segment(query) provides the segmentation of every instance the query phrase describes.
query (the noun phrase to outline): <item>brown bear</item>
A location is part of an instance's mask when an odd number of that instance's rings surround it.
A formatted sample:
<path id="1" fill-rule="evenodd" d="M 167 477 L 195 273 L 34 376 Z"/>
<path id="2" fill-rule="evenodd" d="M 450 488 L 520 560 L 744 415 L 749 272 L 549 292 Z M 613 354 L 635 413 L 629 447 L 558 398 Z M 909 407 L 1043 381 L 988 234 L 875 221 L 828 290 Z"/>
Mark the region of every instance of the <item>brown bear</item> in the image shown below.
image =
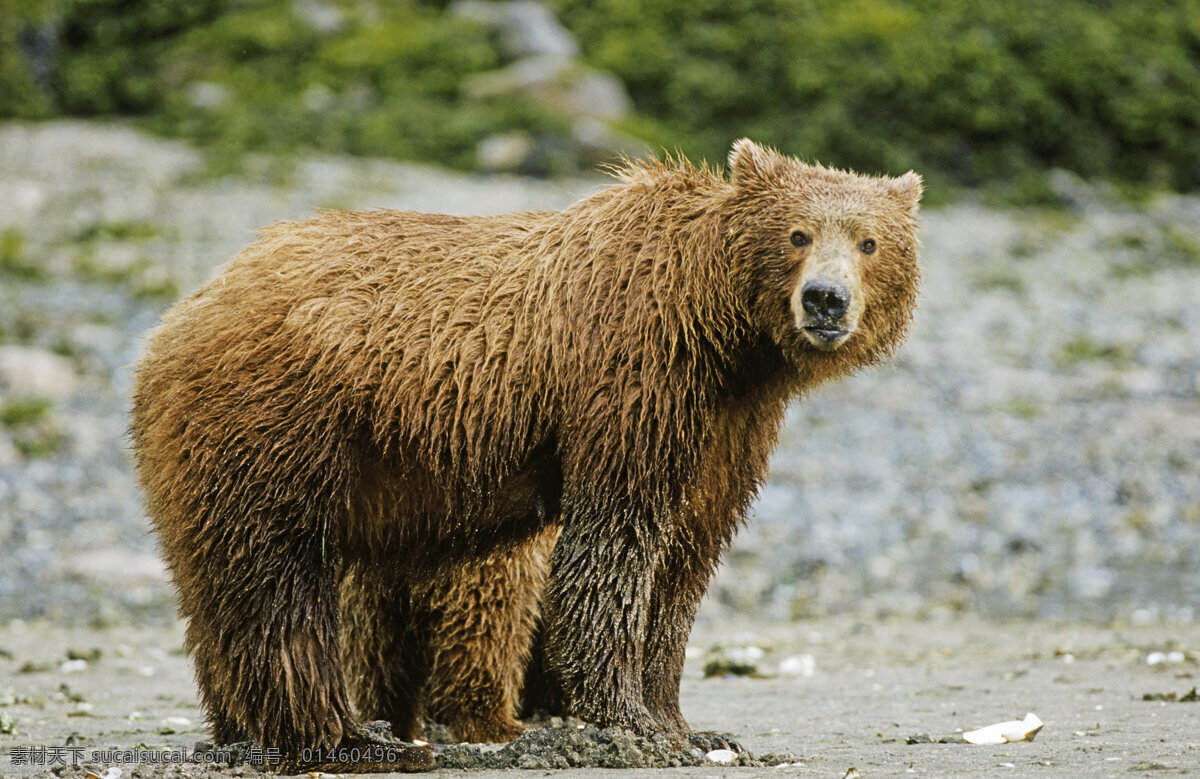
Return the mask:
<path id="1" fill-rule="evenodd" d="M 474 218 L 389 211 L 324 213 L 306 222 L 275 225 L 223 268 L 216 279 L 168 312 L 151 336 L 138 370 L 131 427 L 138 473 L 179 597 L 202 700 L 218 741 L 252 738 L 289 756 L 350 758 L 339 770 L 424 767 L 432 758 L 417 746 L 384 753 L 362 719 L 384 716 L 401 738 L 412 738 L 434 656 L 469 670 L 479 688 L 434 678 L 431 707 L 461 728 L 507 737 L 516 732 L 511 699 L 541 594 L 545 665 L 570 712 L 584 719 L 683 744 L 695 738 L 680 712 L 678 697 L 685 645 L 699 599 L 762 480 L 789 398 L 889 355 L 902 340 L 911 319 L 919 277 L 915 227 L 920 177 L 868 177 L 806 164 L 741 139 L 730 152 L 731 176 L 681 160 L 630 164 L 617 171 L 618 183 L 561 211 Z"/>

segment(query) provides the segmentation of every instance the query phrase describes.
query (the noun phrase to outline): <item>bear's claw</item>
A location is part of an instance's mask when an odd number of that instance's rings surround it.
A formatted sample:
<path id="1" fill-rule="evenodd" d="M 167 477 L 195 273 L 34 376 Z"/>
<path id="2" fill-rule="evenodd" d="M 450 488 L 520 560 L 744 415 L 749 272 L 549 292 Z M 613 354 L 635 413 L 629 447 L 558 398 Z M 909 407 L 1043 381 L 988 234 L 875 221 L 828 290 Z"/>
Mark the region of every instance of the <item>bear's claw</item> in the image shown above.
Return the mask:
<path id="1" fill-rule="evenodd" d="M 726 749 L 736 753 L 744 753 L 745 749 L 735 740 L 731 736 L 713 731 L 699 731 L 690 733 L 687 737 L 688 743 L 706 753 L 718 749 Z"/>

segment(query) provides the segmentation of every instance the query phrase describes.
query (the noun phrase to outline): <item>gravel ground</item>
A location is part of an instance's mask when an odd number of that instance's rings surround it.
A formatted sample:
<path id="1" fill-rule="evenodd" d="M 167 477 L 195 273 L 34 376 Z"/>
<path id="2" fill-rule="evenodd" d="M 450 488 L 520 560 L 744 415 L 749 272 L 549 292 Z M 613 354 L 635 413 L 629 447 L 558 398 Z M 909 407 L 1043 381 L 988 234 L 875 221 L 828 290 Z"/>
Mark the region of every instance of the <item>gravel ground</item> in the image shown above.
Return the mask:
<path id="1" fill-rule="evenodd" d="M 918 620 L 891 618 L 863 622 L 837 617 L 779 624 L 739 618 L 695 632 L 682 689 L 683 710 L 694 727 L 733 733 L 756 758 L 770 757 L 768 768 L 704 766 L 629 771 L 650 776 L 843 776 L 853 767 L 863 776 L 1107 776 L 1195 772 L 1200 763 L 1200 702 L 1183 701 L 1200 679 L 1200 626 L 1104 628 L 1053 621 L 987 621 L 959 616 Z M 52 767 L 21 747 L 55 744 L 64 763 L 54 774 L 65 777 L 105 776 L 114 766 L 130 777 L 259 776 L 250 766 L 118 764 L 121 750 L 188 751 L 205 738 L 179 627 L 98 629 L 19 625 L 0 629 L 0 646 L 11 656 L 0 659 L 0 776 L 51 776 Z M 553 749 L 554 733 L 531 732 L 506 748 L 520 765 L 544 769 L 558 757 L 572 767 L 554 776 L 614 776 L 599 767 L 670 765 L 664 756 L 630 738 L 562 734 L 563 749 Z M 1023 716 L 1035 713 L 1046 723 L 1033 742 L 986 746 L 962 744 L 960 732 Z M 714 655 L 731 655 L 755 664 L 760 677 L 704 678 L 704 667 Z M 492 769 L 468 776 L 530 776 Z M 462 748 L 451 748 L 455 765 L 462 765 Z"/>
<path id="2" fill-rule="evenodd" d="M 1130 622 L 1192 622 L 1200 593 L 1200 198 L 1163 196 L 1137 206 L 1060 173 L 1054 180 L 1072 207 L 1052 212 L 997 211 L 965 204 L 924 214 L 925 291 L 913 336 L 894 364 L 822 389 L 793 408 L 761 500 L 710 593 L 703 618 L 750 612 L 776 619 L 847 613 L 917 615 L 946 612 Z M 471 214 L 563 205 L 604 183 L 598 179 L 549 183 L 511 178 L 471 178 L 413 165 L 342 158 L 313 158 L 288 167 L 268 163 L 241 180 L 207 178 L 202 154 L 119 125 L 59 122 L 0 126 L 0 399 L 5 411 L 0 429 L 0 619 L 46 617 L 58 622 L 129 623 L 170 619 L 170 599 L 132 480 L 123 436 L 130 375 L 141 335 L 179 293 L 195 287 L 267 222 L 307 216 L 315 207 L 395 207 Z"/>
<path id="3" fill-rule="evenodd" d="M 1010 681 L 1032 694 L 1055 682 L 1053 673 L 1003 676 L 1049 662 L 1046 648 L 1024 651 L 999 620 L 1018 619 L 1017 635 L 1064 637 L 1062 625 L 1091 624 L 1095 656 L 1063 673 L 1076 704 L 1101 688 L 1138 703 L 1148 650 L 1112 631 L 1144 631 L 1165 649 L 1178 629 L 1187 637 L 1181 674 L 1195 672 L 1200 596 L 1200 212 L 1200 197 L 1160 196 L 1132 204 L 1106 188 L 1054 173 L 1052 181 L 1069 206 L 1047 211 L 991 210 L 969 202 L 924 213 L 924 297 L 912 338 L 894 363 L 822 389 L 792 408 L 767 487 L 703 604 L 696 634 L 714 644 L 742 619 L 761 633 L 776 625 L 793 644 L 809 625 L 835 624 L 839 642 L 897 650 L 889 681 L 873 693 L 844 679 L 788 704 L 794 686 L 751 680 L 687 682 L 696 725 L 729 730 L 782 727 L 789 739 L 746 739 L 753 750 L 816 749 L 824 774 L 845 771 L 854 748 L 890 771 L 918 753 L 950 753 L 945 745 L 910 747 L 862 732 L 950 731 L 1023 714 L 1029 698 L 1006 693 Z M 604 184 L 602 178 L 547 182 L 462 176 L 420 166 L 343 157 L 252 163 L 244 179 L 215 178 L 201 153 L 118 124 L 56 122 L 36 125 L 0 124 L 0 622 L 2 640 L 59 626 L 91 627 L 73 641 L 159 650 L 182 670 L 170 593 L 140 506 L 123 437 L 130 377 L 142 334 L 175 298 L 198 285 L 269 221 L 304 217 L 317 207 L 396 207 L 463 214 L 562 206 Z M 140 700 L 122 701 L 124 709 L 160 708 L 162 694 L 197 721 L 185 671 L 162 693 L 133 672 Z M 953 645 L 962 620 L 992 619 L 974 632 L 984 646 L 960 662 L 927 643 L 923 626 Z M 824 708 L 836 699 L 874 708 L 875 719 L 838 709 L 850 724 L 832 728 Z M 920 718 L 893 714 L 897 699 L 914 708 L 927 686 L 943 691 Z M 1173 744 L 1195 760 L 1196 709 L 1164 702 L 1163 713 L 1189 711 L 1192 737 Z M 1 743 L 61 743 L 55 726 L 43 732 L 16 726 L 36 739 Z M 976 701 L 977 685 L 952 681 L 957 668 L 986 686 L 990 707 Z M 906 665 L 905 640 L 916 640 L 926 654 Z M 1121 731 L 1150 738 L 1149 719 Z M 835 654 L 845 674 L 867 667 Z M 1164 682 L 1161 687 L 1184 694 L 1192 681 Z M 1183 753 L 1166 751 L 1160 762 L 1175 766 Z M 868 626 L 865 639 L 837 619 Z M 739 707 L 771 698 L 767 711 Z M 1065 729 L 1091 733 L 1081 719 Z M 1040 755 L 1040 740 L 1020 755 Z"/>

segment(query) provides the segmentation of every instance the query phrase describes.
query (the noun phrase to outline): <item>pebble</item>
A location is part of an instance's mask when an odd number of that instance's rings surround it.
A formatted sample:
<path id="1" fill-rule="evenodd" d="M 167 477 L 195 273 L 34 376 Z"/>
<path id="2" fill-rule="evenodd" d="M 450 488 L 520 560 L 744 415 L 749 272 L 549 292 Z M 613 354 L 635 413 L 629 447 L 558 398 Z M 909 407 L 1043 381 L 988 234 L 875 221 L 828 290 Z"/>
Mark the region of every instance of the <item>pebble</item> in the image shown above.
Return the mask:
<path id="1" fill-rule="evenodd" d="M 799 654 L 790 656 L 782 660 L 778 667 L 778 673 L 783 676 L 810 678 L 815 675 L 816 663 L 814 656 L 810 654 Z"/>
<path id="2" fill-rule="evenodd" d="M 78 382 L 76 371 L 71 361 L 64 357 L 41 349 L 18 345 L 2 345 L 0 349 L 0 385 L 7 394 L 20 397 L 62 399 L 69 397 L 74 393 Z"/>

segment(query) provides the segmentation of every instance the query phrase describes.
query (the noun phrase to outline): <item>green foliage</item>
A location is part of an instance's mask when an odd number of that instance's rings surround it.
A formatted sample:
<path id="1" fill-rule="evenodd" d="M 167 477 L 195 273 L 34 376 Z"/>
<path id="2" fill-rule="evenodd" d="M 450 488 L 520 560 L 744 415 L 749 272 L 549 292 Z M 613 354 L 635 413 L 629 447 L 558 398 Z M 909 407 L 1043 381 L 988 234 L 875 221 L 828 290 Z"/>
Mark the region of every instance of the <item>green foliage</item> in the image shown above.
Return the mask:
<path id="1" fill-rule="evenodd" d="M 192 139 L 232 166 L 243 151 L 287 152 L 299 148 L 436 160 L 461 167 L 473 166 L 475 145 L 489 134 L 520 129 L 551 134 L 564 131 L 563 120 L 522 101 L 468 102 L 459 93 L 470 75 L 504 65 L 497 46 L 486 31 L 426 3 L 326 0 L 323 7 L 337 16 L 329 26 L 305 19 L 291 0 L 52 0 L 48 5 L 59 49 L 52 98 L 56 110 L 76 115 L 145 115 L 151 128 Z M 0 26 L 0 43 L 31 25 L 32 11 Z M 0 116 L 31 115 L 17 107 L 0 86 Z M 26 0 L 0 0 L 0 4 L 30 3 Z M 0 56 L 0 76 L 4 75 L 7 60 Z"/>
<path id="2" fill-rule="evenodd" d="M 0 275 L 12 277 L 30 281 L 45 281 L 48 275 L 44 267 L 30 260 L 26 251 L 24 236 L 20 231 L 14 228 L 10 228 L 0 232 Z"/>
<path id="3" fill-rule="evenodd" d="M 1030 182 L 1028 173 L 1059 165 L 1087 176 L 1106 176 L 1185 188 L 1200 187 L 1200 0 L 1165 0 L 1159 3 L 1003 0 L 988 3 L 951 0 L 555 0 L 562 19 L 576 33 L 591 61 L 623 77 L 639 110 L 662 128 L 654 134 L 691 154 L 721 160 L 731 139 L 746 134 L 797 154 L 859 169 L 898 172 L 912 168 L 967 185 L 1009 181 L 1006 199 L 1047 201 L 1047 191 Z"/>
<path id="4" fill-rule="evenodd" d="M 134 241 L 147 240 L 158 236 L 161 232 L 161 228 L 153 223 L 142 221 L 100 221 L 88 225 L 75 236 L 75 241 L 83 243 L 99 241 Z"/>
<path id="5" fill-rule="evenodd" d="M 44 398 L 25 398 L 23 399 L 9 399 L 0 403 L 0 426 L 6 428 L 14 445 L 21 454 L 29 458 L 43 457 L 56 453 L 66 442 L 67 436 L 53 418 L 51 402 Z"/>
<path id="6" fill-rule="evenodd" d="M 1119 367 L 1127 365 L 1133 358 L 1127 345 L 1100 343 L 1085 336 L 1081 336 L 1070 341 L 1063 346 L 1058 355 L 1059 364 L 1068 367 L 1089 361 L 1104 361 Z"/>
<path id="7" fill-rule="evenodd" d="M 162 67 L 171 59 L 173 46 L 179 35 L 197 25 L 213 22 L 222 10 L 223 0 L 160 0 L 133 2 L 126 0 L 59 0 L 61 8 L 59 24 L 60 44 L 63 50 L 58 81 L 58 97 L 63 110 L 77 114 L 143 113 L 160 107 L 163 99 Z"/>
<path id="8" fill-rule="evenodd" d="M 945 184 L 987 185 L 1001 202 L 1053 206 L 1059 202 L 1042 173 L 1055 166 L 1133 186 L 1200 188 L 1200 0 L 1123 3 L 1112 0 L 992 0 L 548 0 L 581 42 L 586 60 L 621 77 L 638 110 L 618 127 L 657 146 L 712 160 L 722 160 L 733 138 L 746 135 L 807 158 L 866 171 L 925 172 L 934 199 Z M 529 101 L 468 101 L 462 87 L 472 76 L 507 64 L 490 32 L 446 12 L 447 0 L 319 0 L 322 20 L 292 0 L 0 0 L 0 117 L 38 117 L 62 113 L 85 115 L 145 115 L 151 127 L 197 141 L 233 168 L 241 151 L 307 148 L 433 160 L 470 168 L 477 143 L 489 134 L 519 130 L 553 138 L 566 132 L 566 120 Z"/>
<path id="9" fill-rule="evenodd" d="M 9 399 L 0 406 L 0 424 L 7 428 L 14 429 L 26 427 L 40 423 L 48 417 L 51 407 L 51 402 L 43 398 L 35 398 L 31 399 Z"/>
<path id="10" fill-rule="evenodd" d="M 39 118 L 51 114 L 53 107 L 47 84 L 39 82 L 39 76 L 47 76 L 38 60 L 38 47 L 50 41 L 39 34 L 46 29 L 47 17 L 45 10 L 37 0 L 0 0 L 0 116 L 10 116 L 22 118 Z"/>

